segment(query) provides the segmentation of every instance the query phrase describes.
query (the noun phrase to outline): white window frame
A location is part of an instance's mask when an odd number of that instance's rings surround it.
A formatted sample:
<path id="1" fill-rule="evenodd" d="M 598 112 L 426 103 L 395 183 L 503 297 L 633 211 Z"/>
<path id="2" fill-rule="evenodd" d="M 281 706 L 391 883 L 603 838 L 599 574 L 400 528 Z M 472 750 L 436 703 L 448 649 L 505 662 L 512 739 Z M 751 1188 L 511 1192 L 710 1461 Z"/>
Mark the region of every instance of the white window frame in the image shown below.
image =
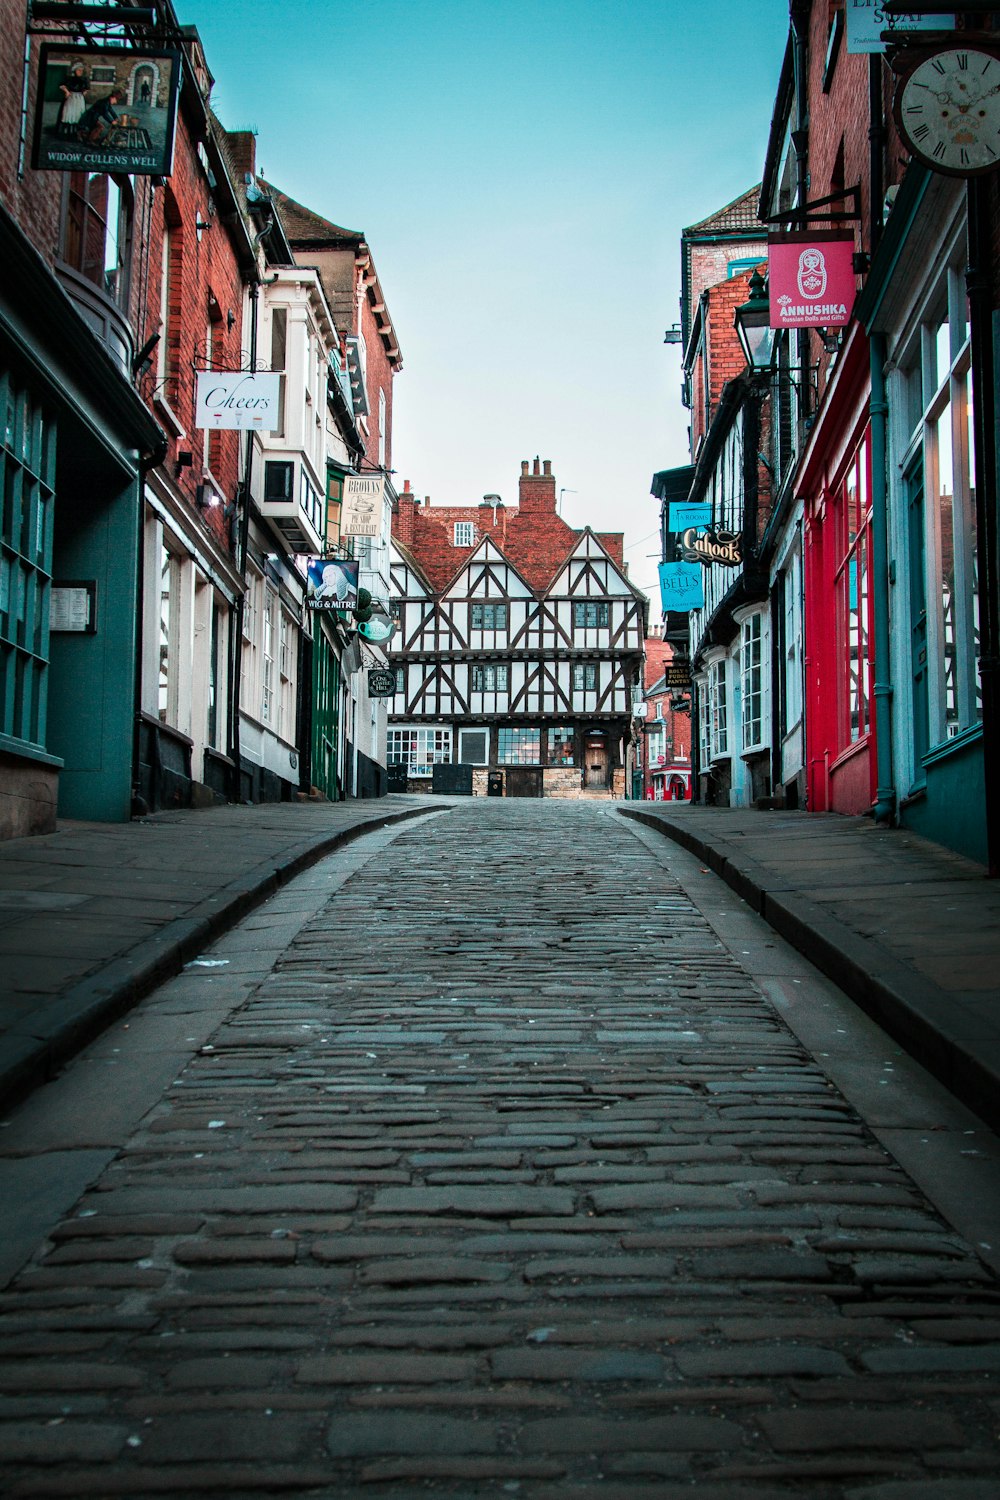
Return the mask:
<path id="1" fill-rule="evenodd" d="M 475 524 L 470 521 L 458 521 L 453 523 L 453 545 L 457 547 L 472 547 L 475 543 Z"/>
<path id="2" fill-rule="evenodd" d="M 723 654 L 709 661 L 707 677 L 708 692 L 707 696 L 709 745 L 709 757 L 711 761 L 728 758 L 730 751 L 730 698 L 728 676 L 728 658 Z"/>
<path id="3" fill-rule="evenodd" d="M 473 728 L 459 729 L 459 748 L 458 759 L 460 763 L 469 764 L 476 766 L 488 766 L 489 762 L 490 736 L 489 728 L 485 726 Z M 468 754 L 465 747 L 467 742 L 466 736 L 485 736 L 485 751 L 482 758 L 477 758 Z"/>
<path id="4" fill-rule="evenodd" d="M 740 630 L 739 663 L 741 694 L 741 737 L 743 754 L 753 753 L 765 748 L 769 740 L 768 729 L 767 630 L 764 610 L 755 610 L 741 618 L 736 615 Z"/>
<path id="5" fill-rule="evenodd" d="M 387 731 L 386 760 L 396 762 L 402 761 L 406 764 L 408 777 L 415 779 L 428 778 L 432 776 L 434 764 L 450 764 L 452 759 L 452 730 L 447 726 L 403 725 L 391 725 Z M 406 755 L 398 753 L 405 749 Z M 404 737 L 409 737 L 408 742 L 404 742 Z"/>

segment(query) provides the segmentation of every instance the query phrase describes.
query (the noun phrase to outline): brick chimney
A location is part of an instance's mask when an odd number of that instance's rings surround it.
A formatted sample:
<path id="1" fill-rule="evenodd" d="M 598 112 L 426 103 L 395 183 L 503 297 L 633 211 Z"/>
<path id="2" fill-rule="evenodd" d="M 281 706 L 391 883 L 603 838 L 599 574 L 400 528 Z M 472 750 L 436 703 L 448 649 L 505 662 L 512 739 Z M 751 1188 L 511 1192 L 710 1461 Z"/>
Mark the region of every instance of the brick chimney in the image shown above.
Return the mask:
<path id="1" fill-rule="evenodd" d="M 555 476 L 551 472 L 551 460 L 546 460 L 540 465 L 539 457 L 535 457 L 530 474 L 528 461 L 522 461 L 519 483 L 519 509 L 523 514 L 542 513 L 555 514 L 557 501 Z"/>
<path id="2" fill-rule="evenodd" d="M 412 493 L 409 480 L 404 480 L 403 491 L 397 495 L 397 505 L 392 517 L 392 532 L 404 546 L 411 547 L 414 539 L 415 521 L 415 510 L 420 504 L 419 498 Z"/>

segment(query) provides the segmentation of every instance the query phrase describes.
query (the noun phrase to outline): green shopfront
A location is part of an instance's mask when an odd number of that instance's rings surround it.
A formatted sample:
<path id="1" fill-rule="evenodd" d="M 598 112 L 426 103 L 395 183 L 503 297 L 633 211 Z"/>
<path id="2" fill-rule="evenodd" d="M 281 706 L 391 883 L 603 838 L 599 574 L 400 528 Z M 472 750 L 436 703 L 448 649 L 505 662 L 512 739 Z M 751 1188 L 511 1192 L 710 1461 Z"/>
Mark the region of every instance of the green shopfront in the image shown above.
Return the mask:
<path id="1" fill-rule="evenodd" d="M 139 578 L 138 571 L 142 468 L 162 458 L 162 437 L 156 424 L 116 364 L 12 220 L 0 208 L 0 254 L 5 271 L 0 288 L 0 838 L 51 831 L 58 816 L 107 821 L 127 820 L 131 807 Z"/>

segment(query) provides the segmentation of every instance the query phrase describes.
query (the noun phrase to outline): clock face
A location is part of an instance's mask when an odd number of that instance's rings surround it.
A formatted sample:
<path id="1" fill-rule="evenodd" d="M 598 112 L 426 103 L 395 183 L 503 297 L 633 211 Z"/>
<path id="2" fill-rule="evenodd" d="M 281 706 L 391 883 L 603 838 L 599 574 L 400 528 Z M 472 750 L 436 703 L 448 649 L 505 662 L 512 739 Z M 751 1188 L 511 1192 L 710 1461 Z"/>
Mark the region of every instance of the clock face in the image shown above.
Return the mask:
<path id="1" fill-rule="evenodd" d="M 934 169 L 964 176 L 986 171 L 1000 163 L 1000 58 L 982 50 L 958 46 L 934 52 L 912 67 L 901 80 L 896 93 L 896 117 L 902 133 L 912 151 Z"/>

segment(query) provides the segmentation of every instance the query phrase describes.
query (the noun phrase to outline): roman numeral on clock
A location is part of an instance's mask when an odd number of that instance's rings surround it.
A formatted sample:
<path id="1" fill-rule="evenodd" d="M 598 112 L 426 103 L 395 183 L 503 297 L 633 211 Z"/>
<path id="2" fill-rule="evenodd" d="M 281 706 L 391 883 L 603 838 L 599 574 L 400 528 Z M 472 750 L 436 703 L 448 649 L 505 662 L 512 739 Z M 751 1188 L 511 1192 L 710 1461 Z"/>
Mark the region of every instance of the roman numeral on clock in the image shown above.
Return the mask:
<path id="1" fill-rule="evenodd" d="M 930 127 L 925 123 L 923 123 L 914 130 L 913 134 L 915 139 L 922 140 L 930 134 Z"/>

